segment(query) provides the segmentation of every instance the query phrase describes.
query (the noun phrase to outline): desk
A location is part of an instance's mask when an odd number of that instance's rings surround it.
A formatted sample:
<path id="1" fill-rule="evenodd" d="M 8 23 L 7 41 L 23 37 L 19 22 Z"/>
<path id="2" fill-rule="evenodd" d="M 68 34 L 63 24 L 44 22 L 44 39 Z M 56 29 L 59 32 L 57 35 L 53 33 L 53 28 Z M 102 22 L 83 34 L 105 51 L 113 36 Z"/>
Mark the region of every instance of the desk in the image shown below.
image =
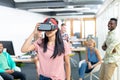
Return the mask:
<path id="1" fill-rule="evenodd" d="M 80 42 L 85 41 L 87 40 L 85 39 L 73 39 L 75 40 L 70 40 L 70 42 L 77 42 L 82 41 Z"/>
<path id="2" fill-rule="evenodd" d="M 86 48 L 84 47 L 81 47 L 77 48 L 71 48 L 72 51 L 86 51 Z"/>
<path id="3" fill-rule="evenodd" d="M 16 56 L 11 56 L 14 61 L 17 62 L 34 62 L 34 59 L 32 58 L 20 58 Z"/>
<path id="4" fill-rule="evenodd" d="M 27 58 L 20 58 L 17 56 L 11 56 L 14 61 L 17 62 L 34 62 L 34 59 L 29 57 L 30 58 L 25 57 Z M 78 48 L 71 48 L 72 51 L 77 52 L 86 51 L 86 48 L 84 47 L 80 47 Z M 81 54 L 79 52 L 79 58 L 81 61 Z M 22 55 L 22 57 L 23 57 L 23 56 Z"/>
<path id="5" fill-rule="evenodd" d="M 79 60 L 81 60 L 81 51 L 86 51 L 86 47 L 80 47 L 78 48 L 72 48 L 70 49 L 74 52 L 78 52 L 79 54 L 78 53 L 79 57 Z"/>
<path id="6" fill-rule="evenodd" d="M 71 38 L 70 43 L 75 44 L 77 43 L 75 42 L 79 42 L 76 44 L 80 43 L 81 46 L 84 46 L 85 43 L 83 43 L 87 40 L 86 39 L 82 39 L 78 38 L 80 39 L 75 38 L 77 39 L 72 39 Z"/>

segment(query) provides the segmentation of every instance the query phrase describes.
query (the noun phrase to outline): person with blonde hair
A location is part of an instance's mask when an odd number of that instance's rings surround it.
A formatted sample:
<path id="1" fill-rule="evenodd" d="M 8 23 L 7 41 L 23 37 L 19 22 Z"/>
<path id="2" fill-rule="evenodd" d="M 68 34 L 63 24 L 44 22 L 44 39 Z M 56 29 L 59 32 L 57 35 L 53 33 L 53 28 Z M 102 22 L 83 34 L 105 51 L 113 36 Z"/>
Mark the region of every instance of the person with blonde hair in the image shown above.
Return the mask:
<path id="1" fill-rule="evenodd" d="M 92 71 L 95 66 L 97 66 L 97 65 L 102 63 L 102 59 L 98 49 L 94 46 L 96 46 L 96 43 L 94 39 L 88 39 L 86 42 L 86 47 L 87 45 L 86 50 L 86 59 L 79 62 L 79 80 L 83 80 L 85 72 L 86 73 L 88 73 Z"/>

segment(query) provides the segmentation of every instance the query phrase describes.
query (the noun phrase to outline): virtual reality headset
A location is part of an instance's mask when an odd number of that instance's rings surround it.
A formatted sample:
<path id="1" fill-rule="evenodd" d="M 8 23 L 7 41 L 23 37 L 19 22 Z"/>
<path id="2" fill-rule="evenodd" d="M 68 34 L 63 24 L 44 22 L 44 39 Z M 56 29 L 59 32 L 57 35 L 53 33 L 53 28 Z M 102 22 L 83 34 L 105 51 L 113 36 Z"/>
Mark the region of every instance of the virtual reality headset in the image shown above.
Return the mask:
<path id="1" fill-rule="evenodd" d="M 57 29 L 57 26 L 53 25 L 52 25 L 49 23 L 41 23 L 39 27 L 38 28 L 39 31 L 51 31 Z"/>
<path id="2" fill-rule="evenodd" d="M 44 22 L 43 24 L 42 22 L 38 28 L 39 31 L 52 31 L 58 28 L 57 23 L 57 21 L 55 19 L 51 18 L 47 18 Z"/>

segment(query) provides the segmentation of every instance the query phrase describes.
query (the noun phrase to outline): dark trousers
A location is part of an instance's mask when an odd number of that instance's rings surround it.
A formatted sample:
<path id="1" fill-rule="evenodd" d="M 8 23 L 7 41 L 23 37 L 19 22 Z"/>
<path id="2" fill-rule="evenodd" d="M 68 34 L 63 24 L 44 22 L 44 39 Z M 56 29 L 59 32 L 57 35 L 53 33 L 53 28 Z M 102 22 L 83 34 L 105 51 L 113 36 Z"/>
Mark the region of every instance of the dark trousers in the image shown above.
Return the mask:
<path id="1" fill-rule="evenodd" d="M 53 80 L 50 78 L 46 77 L 42 75 L 40 75 L 39 80 Z"/>
<path id="2" fill-rule="evenodd" d="M 26 80 L 26 78 L 25 74 L 24 74 L 21 72 L 15 71 L 11 74 L 9 74 L 5 72 L 4 73 L 0 73 L 0 74 L 4 80 L 14 80 L 15 79 Z"/>

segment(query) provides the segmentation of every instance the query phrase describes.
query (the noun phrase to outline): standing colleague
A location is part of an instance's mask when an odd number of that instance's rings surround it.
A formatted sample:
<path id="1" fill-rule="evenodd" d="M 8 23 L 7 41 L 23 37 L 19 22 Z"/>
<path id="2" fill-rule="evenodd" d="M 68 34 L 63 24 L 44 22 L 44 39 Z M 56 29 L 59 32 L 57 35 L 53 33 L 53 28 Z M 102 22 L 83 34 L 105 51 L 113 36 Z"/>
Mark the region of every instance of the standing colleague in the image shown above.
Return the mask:
<path id="1" fill-rule="evenodd" d="M 14 80 L 15 79 L 26 80 L 26 79 L 25 75 L 21 72 L 16 71 L 16 64 L 15 63 L 10 56 L 9 53 L 5 52 L 3 52 L 3 45 L 4 44 L 0 43 L 0 73 L 1 77 L 5 80 Z"/>
<path id="2" fill-rule="evenodd" d="M 70 65 L 69 54 L 71 51 L 67 42 L 65 41 L 63 41 L 60 31 L 60 29 L 58 27 L 58 21 L 54 18 L 47 18 L 42 25 L 46 24 L 46 25 L 49 24 L 49 26 L 43 26 L 42 27 L 42 28 L 46 27 L 48 30 L 48 27 L 50 27 L 54 28 L 54 29 L 46 31 L 45 32 L 45 37 L 43 39 L 39 38 L 38 40 L 31 44 L 32 39 L 33 39 L 35 34 L 41 26 L 40 26 L 41 24 L 38 23 L 35 28 L 33 32 L 31 34 L 26 40 L 23 45 L 21 49 L 22 52 L 24 53 L 35 50 L 38 54 L 39 64 L 40 67 L 38 73 L 39 71 L 39 80 L 63 80 L 67 79 L 65 80 L 70 80 L 70 76 L 71 72 L 70 69 Z"/>
<path id="3" fill-rule="evenodd" d="M 117 24 L 117 19 L 115 18 L 111 18 L 109 22 L 108 23 L 108 28 L 109 32 L 108 33 L 105 41 L 102 47 L 102 48 L 105 52 L 106 50 L 104 58 L 104 62 L 101 67 L 100 75 L 100 79 L 98 80 L 111 80 L 113 74 L 115 69 L 119 64 L 120 66 L 120 39 L 119 35 L 116 30 Z"/>

